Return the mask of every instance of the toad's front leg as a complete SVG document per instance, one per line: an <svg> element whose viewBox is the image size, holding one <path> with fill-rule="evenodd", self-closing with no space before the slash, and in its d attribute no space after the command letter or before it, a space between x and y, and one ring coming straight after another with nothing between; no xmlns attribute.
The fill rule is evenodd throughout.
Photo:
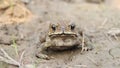
<svg viewBox="0 0 120 68"><path fill-rule="evenodd" d="M36 52L36 57L43 59L45 59L50 60L48 59L52 58L47 55L47 50L46 52L47 49L51 44L47 42L43 43L38 47L38 48Z"/></svg>
<svg viewBox="0 0 120 68"><path fill-rule="evenodd" d="M90 41L83 33L81 40L81 46L82 44L81 49L82 47L81 53L85 52L83 51L88 51L93 49L92 43Z"/></svg>
<svg viewBox="0 0 120 68"><path fill-rule="evenodd" d="M81 53L83 53L83 51L87 51L88 48L87 47L85 44L85 38L83 33L82 40L82 48Z"/></svg>

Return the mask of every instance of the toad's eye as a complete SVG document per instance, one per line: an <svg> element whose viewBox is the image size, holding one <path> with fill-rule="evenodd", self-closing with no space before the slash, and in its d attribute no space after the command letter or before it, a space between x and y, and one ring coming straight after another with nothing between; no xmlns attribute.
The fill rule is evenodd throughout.
<svg viewBox="0 0 120 68"><path fill-rule="evenodd" d="M55 32L56 28L56 25L54 23L51 27L53 31L54 30Z"/></svg>
<svg viewBox="0 0 120 68"><path fill-rule="evenodd" d="M70 26L71 30L74 30L75 28L75 24L71 24Z"/></svg>

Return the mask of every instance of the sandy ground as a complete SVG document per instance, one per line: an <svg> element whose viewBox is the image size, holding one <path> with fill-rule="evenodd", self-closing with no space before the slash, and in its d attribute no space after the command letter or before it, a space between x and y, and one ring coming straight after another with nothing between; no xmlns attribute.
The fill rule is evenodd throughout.
<svg viewBox="0 0 120 68"><path fill-rule="evenodd" d="M20 57L20 56L24 51L25 53L22 62L25 64L32 64L33 66L28 65L28 68L120 68L120 42L119 44L120 39L118 35L116 39L107 34L111 29L116 28L120 29L120 7L119 3L120 3L118 0L107 0L103 3L97 4L92 3L88 3L82 0L28 0L28 2L24 0L23 1L25 2L26 6L30 11L33 15L33 18L30 18L30 20L26 22L23 21L19 23L19 20L17 23L5 24L2 23L3 25L0 26L0 48L2 48L13 58L17 61L19 61ZM39 37L41 32L44 31L45 27L47 21L50 21L55 22L60 20L69 20L74 22L80 27L84 28L86 33L87 33L91 40L93 44L94 49L91 51L85 52L81 54L79 49L77 50L61 52L55 53L50 55L54 57L54 59L47 60L39 59L35 57L36 47L39 41ZM0 62L0 68L19 68L5 63L4 62ZM15 47L14 47L10 45L14 45L15 43L17 46L18 56L16 53ZM0 51L0 55L2 54Z"/></svg>

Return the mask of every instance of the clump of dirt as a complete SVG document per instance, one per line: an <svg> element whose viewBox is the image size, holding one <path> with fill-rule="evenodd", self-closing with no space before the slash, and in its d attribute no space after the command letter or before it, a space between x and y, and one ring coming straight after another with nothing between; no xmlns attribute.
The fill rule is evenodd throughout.
<svg viewBox="0 0 120 68"><path fill-rule="evenodd" d="M24 22L28 20L28 19L32 17L32 13L25 7L24 3L20 2L22 1L16 0L0 0L0 23L4 24L8 23L6 24L10 23L19 22Z"/></svg>

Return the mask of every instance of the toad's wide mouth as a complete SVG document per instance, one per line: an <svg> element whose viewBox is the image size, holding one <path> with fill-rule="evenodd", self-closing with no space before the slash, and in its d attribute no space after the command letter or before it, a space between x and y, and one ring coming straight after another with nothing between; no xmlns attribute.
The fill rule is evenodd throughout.
<svg viewBox="0 0 120 68"><path fill-rule="evenodd" d="M47 34L50 36L48 37L55 36L76 36L77 38L77 34L72 32L61 33L57 32L59 33L51 33Z"/></svg>
<svg viewBox="0 0 120 68"><path fill-rule="evenodd" d="M73 36L77 37L77 34L49 34L49 37L60 37L69 36Z"/></svg>

